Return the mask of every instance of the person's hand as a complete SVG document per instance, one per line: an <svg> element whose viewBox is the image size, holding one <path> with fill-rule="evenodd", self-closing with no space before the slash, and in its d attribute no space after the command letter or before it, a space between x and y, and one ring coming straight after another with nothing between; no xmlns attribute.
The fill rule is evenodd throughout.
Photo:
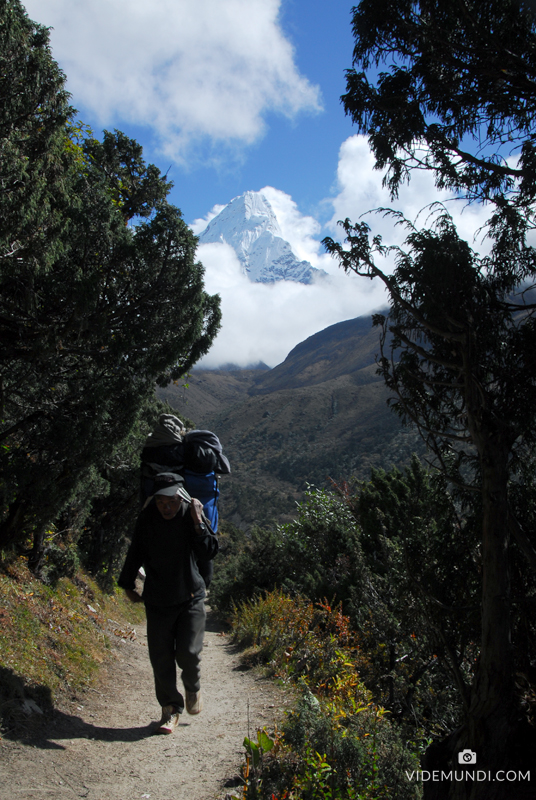
<svg viewBox="0 0 536 800"><path fill-rule="evenodd" d="M125 592L127 596L130 601L135 603L142 602L142 598L138 593L133 590L129 589L125 589Z"/></svg>
<svg viewBox="0 0 536 800"><path fill-rule="evenodd" d="M195 526L197 526L204 523L203 509L203 505L197 498L192 498L190 506L190 512Z"/></svg>

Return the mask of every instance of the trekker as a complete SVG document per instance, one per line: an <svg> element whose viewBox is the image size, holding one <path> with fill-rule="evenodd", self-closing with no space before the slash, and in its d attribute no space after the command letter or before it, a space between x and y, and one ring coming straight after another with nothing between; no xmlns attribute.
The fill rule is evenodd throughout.
<svg viewBox="0 0 536 800"><path fill-rule="evenodd" d="M185 491L182 475L168 472L157 474L153 488L154 497L139 514L130 546L118 582L132 602L145 602L147 622L147 636L149 655L154 675L156 696L162 708L162 718L157 732L172 733L177 726L185 705L184 698L177 688L176 663L180 669L185 691L187 713L196 714L202 710L200 683L200 662L206 621L205 598L205 584L197 566L197 559L211 560L218 552L218 540L203 513L203 504ZM135 580L142 565L146 575L142 596L135 591Z"/></svg>

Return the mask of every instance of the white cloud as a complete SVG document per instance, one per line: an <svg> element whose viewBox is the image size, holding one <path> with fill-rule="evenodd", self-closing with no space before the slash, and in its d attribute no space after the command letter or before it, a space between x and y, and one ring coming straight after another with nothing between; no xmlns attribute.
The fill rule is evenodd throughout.
<svg viewBox="0 0 536 800"><path fill-rule="evenodd" d="M415 170L412 174L410 183L401 186L398 199L391 200L388 189L382 186L383 174L374 169L374 159L365 136L354 135L346 140L340 148L337 175L336 194L329 202L333 205L334 213L329 225L332 237L340 241L345 234L337 222L348 217L355 224L363 215L374 234L381 234L385 244L402 244L408 233L404 226L395 226L392 218L366 212L379 208L388 208L402 212L407 219L420 228L431 224L433 209L428 207L434 203L443 203L455 222L460 236L466 239L475 250L486 252L486 245L481 244L479 232L489 215L489 207L476 204L469 206L463 201L456 199L452 192L440 191L435 187L431 172Z"/></svg>
<svg viewBox="0 0 536 800"><path fill-rule="evenodd" d="M295 64L293 48L280 27L278 17L281 0L99 0L25 0L29 17L52 28L51 39L54 55L66 73L74 104L80 103L94 114L100 124L109 126L124 121L151 127L157 134L164 152L178 161L184 160L192 144L250 144L263 135L266 112L275 112L291 117L303 111L318 111L320 107L320 90L300 74Z"/></svg>
<svg viewBox="0 0 536 800"><path fill-rule="evenodd" d="M384 304L384 291L378 283L354 276L346 276L340 271L311 286L282 280L273 284L252 283L243 273L233 249L225 244L199 245L198 256L206 269L205 283L208 293L220 293L222 300L222 328L208 355L198 365L212 369L229 362L244 366L263 361L272 368L283 361L291 349L309 336L337 322L358 316Z"/></svg>

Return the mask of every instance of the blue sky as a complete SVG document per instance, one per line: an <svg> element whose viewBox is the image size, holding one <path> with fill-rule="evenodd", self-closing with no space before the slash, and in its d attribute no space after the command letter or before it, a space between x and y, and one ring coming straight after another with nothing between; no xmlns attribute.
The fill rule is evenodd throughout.
<svg viewBox="0 0 536 800"><path fill-rule="evenodd" d="M32 18L50 27L53 52L67 76L73 103L82 119L96 131L117 127L143 143L145 157L169 173L175 184L172 200L182 209L186 222L202 216L216 203L224 204L245 191L272 185L291 195L304 213L318 213L319 202L329 195L336 175L338 148L354 132L339 100L345 86L344 70L351 66L353 41L351 33L351 3L343 0L332 2L293 0L155 0L87 0L82 4L66 0L28 0L25 7ZM209 86L219 79L226 102L235 98L236 104L222 131L208 109L219 91ZM220 6L229 10L219 18L220 29L245 16L243 30L235 33L235 42L229 32L210 31L204 43L203 21ZM179 39L187 8L198 8L199 28L190 20L185 42ZM189 71L189 60L193 73L205 70L206 79L192 79L189 87L180 86ZM243 45L249 33L259 39L255 52L249 52ZM172 31L163 54L159 45L167 28ZM254 80L271 71L265 86L256 86ZM173 68L165 75L167 65L175 58L176 85ZM165 133L166 117L171 118L171 133ZM288 76L285 86L277 69ZM219 57L212 62L212 52L219 50ZM183 90L188 100L180 102ZM158 106L162 118L156 120Z"/></svg>
<svg viewBox="0 0 536 800"><path fill-rule="evenodd" d="M381 285L356 276L345 276L324 252L320 242L324 235L338 236L336 221L347 216L354 220L371 208L391 205L364 138L357 135L339 100L345 89L345 71L352 63L351 4L342 0L156 0L26 0L29 17L51 28L52 52L67 76L67 85L80 118L99 135L103 128L120 129L143 144L146 161L154 163L175 182L170 200L182 210L185 221L198 233L218 208L246 190L264 190L296 255L329 272L329 282L308 287L282 282L274 286L253 285L241 273L235 257L222 246L202 246L198 254L206 269L206 289L222 296L223 328L203 366L232 362L243 366L261 360L274 367L296 344L330 324L367 313L386 302ZM397 206L413 220L426 202L441 199L428 175L419 175L401 194ZM481 222L481 210L466 210L459 223L470 239ZM402 239L385 220L375 217L370 223L390 241Z"/></svg>

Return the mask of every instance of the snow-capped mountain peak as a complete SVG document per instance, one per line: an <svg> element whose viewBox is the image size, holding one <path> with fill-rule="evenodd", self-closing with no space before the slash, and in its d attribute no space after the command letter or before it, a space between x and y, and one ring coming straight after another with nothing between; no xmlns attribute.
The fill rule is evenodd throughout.
<svg viewBox="0 0 536 800"><path fill-rule="evenodd" d="M208 225L199 236L200 244L223 242L233 247L245 272L252 281L268 283L281 280L297 281L308 284L312 282L314 275L324 272L315 268L307 261L300 261L294 254L289 243L284 239L274 211L265 196L259 192L249 191L233 199Z"/></svg>

